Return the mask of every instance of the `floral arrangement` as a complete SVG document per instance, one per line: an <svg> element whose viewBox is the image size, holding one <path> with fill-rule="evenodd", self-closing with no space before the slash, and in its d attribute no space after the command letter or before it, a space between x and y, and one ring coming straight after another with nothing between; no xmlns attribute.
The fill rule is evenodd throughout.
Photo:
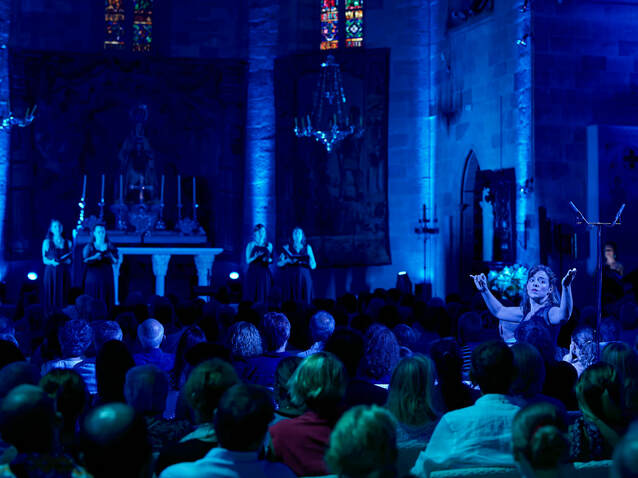
<svg viewBox="0 0 638 478"><path fill-rule="evenodd" d="M506 266L499 270L491 270L488 274L488 285L492 292L500 295L502 299L506 299L511 301L515 301L519 300L525 287L527 282L529 269L523 265L517 264L510 266Z"/></svg>

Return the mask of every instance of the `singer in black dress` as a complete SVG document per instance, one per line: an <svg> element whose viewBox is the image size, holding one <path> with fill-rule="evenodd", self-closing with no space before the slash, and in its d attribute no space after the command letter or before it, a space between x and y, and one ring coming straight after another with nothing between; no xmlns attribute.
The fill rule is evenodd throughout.
<svg viewBox="0 0 638 478"><path fill-rule="evenodd" d="M84 293L92 297L97 300L103 301L110 310L114 304L114 280L113 265L118 261L119 255L117 249L110 241L106 234L106 230L104 225L97 224L94 228L91 237L91 241L83 248L83 258L86 266L84 284Z"/></svg>
<svg viewBox="0 0 638 478"><path fill-rule="evenodd" d="M271 243L266 241L266 227L262 224L257 224L254 229L254 239L247 244L245 253L248 266L243 294L245 300L266 304L268 300L272 283L272 275L268 266L272 263L272 255L273 247Z"/></svg>
<svg viewBox="0 0 638 478"><path fill-rule="evenodd" d="M43 283L44 291L44 301L45 312L49 314L57 309L61 309L67 305L70 282L70 278L69 265L72 259L71 242L65 239L62 234L63 230L63 226L59 220L53 219L50 224L49 229L42 245L42 259L45 266Z"/></svg>
<svg viewBox="0 0 638 478"><path fill-rule="evenodd" d="M310 270L316 269L316 263L312 247L306 243L305 236L301 228L294 228L292 234L292 241L288 244L284 245L277 264L283 270L284 274L282 290L284 300L289 300L309 304L311 303L313 294L313 285Z"/></svg>

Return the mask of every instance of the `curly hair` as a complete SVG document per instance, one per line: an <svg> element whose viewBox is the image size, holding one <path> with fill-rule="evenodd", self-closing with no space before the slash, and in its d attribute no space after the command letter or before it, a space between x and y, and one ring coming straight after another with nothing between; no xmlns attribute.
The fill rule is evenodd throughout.
<svg viewBox="0 0 638 478"><path fill-rule="evenodd" d="M390 374L398 362L400 357L400 348L397 340L393 332L385 326L378 324L373 324L367 331L366 336L364 354L361 363L361 372L365 375L374 379L382 379Z"/></svg>
<svg viewBox="0 0 638 478"><path fill-rule="evenodd" d="M539 272L545 272L548 277L551 290L548 295L548 302L553 306L558 306L560 302L560 297L559 280L552 270L547 266L540 264L533 267L529 270L527 281L524 288L523 287L522 301L520 306L522 311L523 317L527 316L531 309L531 302L527 290L527 285L532 278Z"/></svg>
<svg viewBox="0 0 638 478"><path fill-rule="evenodd" d="M58 335L62 354L64 358L81 356L86 351L93 341L93 331L90 326L85 320L79 319L74 319L65 323L60 329Z"/></svg>
<svg viewBox="0 0 638 478"><path fill-rule="evenodd" d="M255 326L250 323L244 321L240 321L232 325L228 332L228 344L231 350L233 358L248 358L258 356L263 353L262 342L259 332Z"/></svg>

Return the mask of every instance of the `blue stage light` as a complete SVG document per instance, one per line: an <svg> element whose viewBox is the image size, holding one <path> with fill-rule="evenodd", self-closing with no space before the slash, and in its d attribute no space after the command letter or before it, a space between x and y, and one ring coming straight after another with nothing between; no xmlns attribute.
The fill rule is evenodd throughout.
<svg viewBox="0 0 638 478"><path fill-rule="evenodd" d="M31 281L34 281L38 279L38 274L35 272L30 272L27 274L27 278Z"/></svg>
<svg viewBox="0 0 638 478"><path fill-rule="evenodd" d="M239 273L234 271L229 273L229 278L232 280L238 280L239 278Z"/></svg>

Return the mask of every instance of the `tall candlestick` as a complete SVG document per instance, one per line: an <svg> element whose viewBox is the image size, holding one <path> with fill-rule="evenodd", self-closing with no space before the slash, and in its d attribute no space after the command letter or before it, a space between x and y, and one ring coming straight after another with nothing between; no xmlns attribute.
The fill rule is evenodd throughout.
<svg viewBox="0 0 638 478"><path fill-rule="evenodd" d="M192 178L193 188L193 205L196 205L196 178L194 177Z"/></svg>
<svg viewBox="0 0 638 478"><path fill-rule="evenodd" d="M84 199L86 195L87 176L88 175L84 175L83 180L83 185L82 194L81 198Z"/></svg>
<svg viewBox="0 0 638 478"><path fill-rule="evenodd" d="M120 203L123 203L123 177L121 173L119 176L119 189Z"/></svg>
<svg viewBox="0 0 638 478"><path fill-rule="evenodd" d="M161 180L161 192L160 203L163 204L164 202L164 191L165 177L162 173Z"/></svg>
<svg viewBox="0 0 638 478"><path fill-rule="evenodd" d="M181 177L179 174L177 177L178 196L178 205L181 205Z"/></svg>
<svg viewBox="0 0 638 478"><path fill-rule="evenodd" d="M101 176L101 201L103 204L104 200L104 192L105 180L105 176L103 173Z"/></svg>

